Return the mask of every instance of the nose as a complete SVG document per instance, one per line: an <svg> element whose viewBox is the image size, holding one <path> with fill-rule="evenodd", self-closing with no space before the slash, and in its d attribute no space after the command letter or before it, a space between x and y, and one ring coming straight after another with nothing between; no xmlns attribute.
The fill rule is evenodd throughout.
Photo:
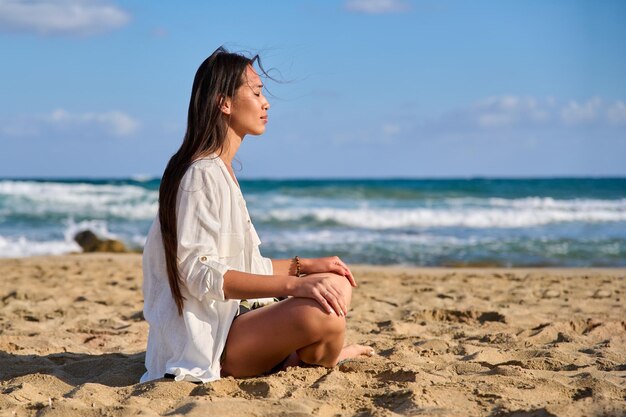
<svg viewBox="0 0 626 417"><path fill-rule="evenodd" d="M264 110L268 110L271 107L269 101L265 100L265 102L262 107Z"/></svg>

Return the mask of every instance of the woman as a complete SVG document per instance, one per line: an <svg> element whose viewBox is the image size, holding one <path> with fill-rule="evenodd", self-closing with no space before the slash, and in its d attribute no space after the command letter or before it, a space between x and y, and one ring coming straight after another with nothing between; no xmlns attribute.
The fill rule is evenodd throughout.
<svg viewBox="0 0 626 417"><path fill-rule="evenodd" d="M146 371L141 382L165 377L196 382L208 382L227 375L237 377L260 375L290 366L306 364L333 367L341 360L374 353L371 348L358 345L343 347L346 314L351 300L351 287L356 285L349 268L338 258L272 260L262 257L257 246L261 243L251 222L231 163L245 136L262 134L268 121L267 112L270 106L263 94L261 79L252 66L259 57L250 58L218 48L199 68L194 80L189 108L187 129L182 145L169 161L161 182L159 196L159 212L149 232L143 255L144 287L144 315L150 326L146 359Z"/></svg>

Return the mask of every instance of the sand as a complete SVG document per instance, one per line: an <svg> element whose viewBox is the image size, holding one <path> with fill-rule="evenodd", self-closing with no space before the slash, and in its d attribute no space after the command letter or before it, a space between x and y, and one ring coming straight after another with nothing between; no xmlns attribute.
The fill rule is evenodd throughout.
<svg viewBox="0 0 626 417"><path fill-rule="evenodd" d="M371 345L378 353L374 358L348 362L335 368L292 368L271 376L245 379L228 378L204 385L163 380L140 384L148 328L141 314L142 305L140 256L100 254L0 260L0 394L0 416L92 416L159 415L352 416L424 415L435 416L571 416L626 415L626 269L435 269L359 266L352 268L361 286L354 292L347 341Z"/></svg>

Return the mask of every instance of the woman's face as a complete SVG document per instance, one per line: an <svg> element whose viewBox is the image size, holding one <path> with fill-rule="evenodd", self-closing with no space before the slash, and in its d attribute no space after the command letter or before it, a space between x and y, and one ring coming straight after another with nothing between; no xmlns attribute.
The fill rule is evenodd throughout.
<svg viewBox="0 0 626 417"><path fill-rule="evenodd" d="M232 107L230 117L230 127L242 137L247 134L258 135L264 133L266 124L268 123L267 112L270 106L262 91L263 85L260 78L252 66L248 66L244 75L243 84L238 88L232 101Z"/></svg>

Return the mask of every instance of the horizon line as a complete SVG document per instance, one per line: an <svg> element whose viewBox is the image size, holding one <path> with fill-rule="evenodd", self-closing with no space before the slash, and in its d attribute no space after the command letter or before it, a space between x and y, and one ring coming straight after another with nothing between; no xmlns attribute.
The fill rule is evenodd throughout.
<svg viewBox="0 0 626 417"><path fill-rule="evenodd" d="M553 175L541 176L509 175L505 176L483 175L470 175L466 176L413 176L415 177L404 176L354 177L269 177L265 176L253 177L242 176L237 179L241 181L364 181L368 180L377 181L383 180L388 181L437 180L549 180L572 179L600 179L604 180L613 179L619 180L626 179L626 175ZM0 176L0 181L78 181L82 180L103 181L111 181L130 180L138 182L147 182L161 179L161 176L137 175L131 175L129 176L26 176L6 177Z"/></svg>

